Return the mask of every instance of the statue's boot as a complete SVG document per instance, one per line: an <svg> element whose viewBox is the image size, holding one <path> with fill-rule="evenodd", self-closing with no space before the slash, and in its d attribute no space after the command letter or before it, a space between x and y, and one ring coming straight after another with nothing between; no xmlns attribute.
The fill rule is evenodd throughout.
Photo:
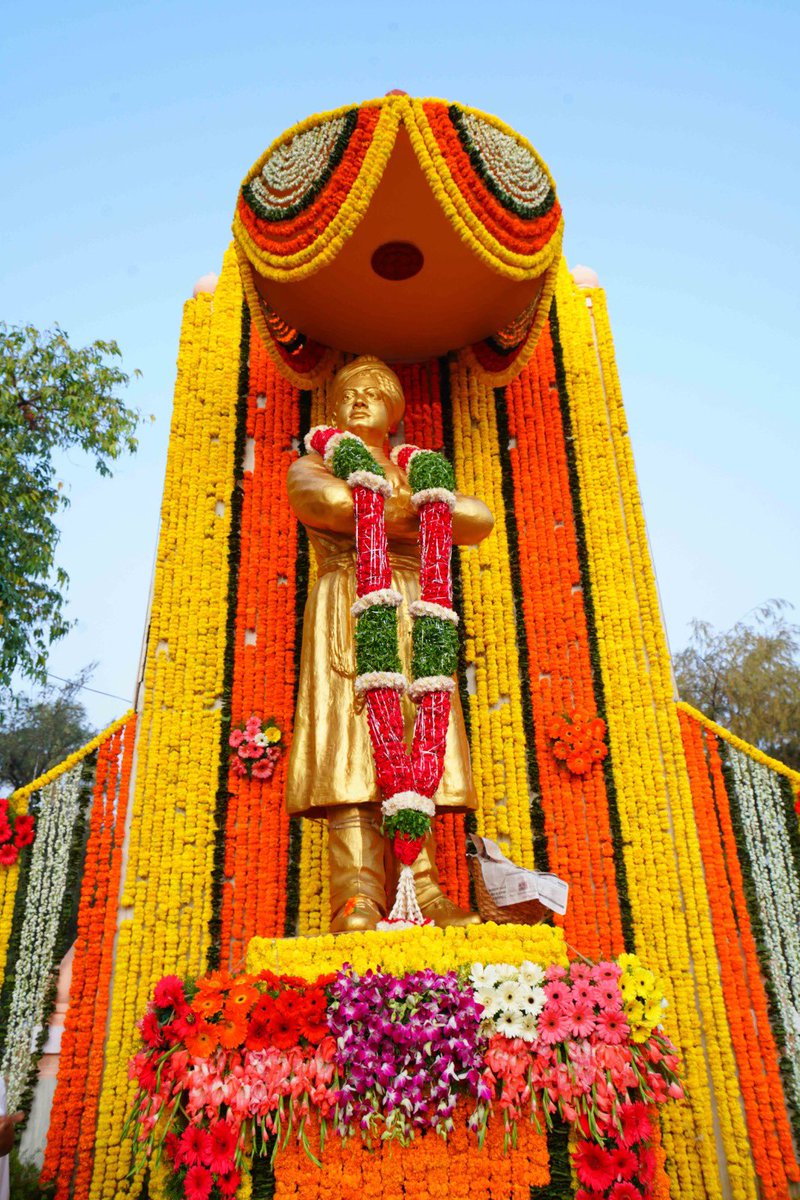
<svg viewBox="0 0 800 1200"><path fill-rule="evenodd" d="M459 907L443 893L439 884L438 872L435 861L435 839L432 831L425 840L418 858L412 865L418 902L424 917L434 921L438 927L471 925L482 923L479 915Z"/></svg>
<svg viewBox="0 0 800 1200"><path fill-rule="evenodd" d="M327 809L330 882L331 933L373 930L386 912L384 848L378 805L342 805Z"/></svg>

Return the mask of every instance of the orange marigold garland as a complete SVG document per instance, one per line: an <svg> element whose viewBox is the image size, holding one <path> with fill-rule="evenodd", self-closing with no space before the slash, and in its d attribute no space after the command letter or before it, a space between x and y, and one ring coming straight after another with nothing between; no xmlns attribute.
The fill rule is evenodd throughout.
<svg viewBox="0 0 800 1200"><path fill-rule="evenodd" d="M41 1182L55 1181L57 1200L89 1195L106 1025L109 1004L120 875L137 720L135 714L99 750L95 776L89 832L81 891L69 1002L62 1037L57 1084L53 1104Z"/></svg>

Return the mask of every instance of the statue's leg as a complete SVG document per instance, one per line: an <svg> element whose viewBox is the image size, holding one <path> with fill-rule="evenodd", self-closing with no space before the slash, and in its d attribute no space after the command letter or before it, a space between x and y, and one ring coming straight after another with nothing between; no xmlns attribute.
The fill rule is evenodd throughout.
<svg viewBox="0 0 800 1200"><path fill-rule="evenodd" d="M374 929L386 912L384 856L384 839L381 832L379 806L370 805L343 805L329 808L327 812L329 832L328 839L330 873L331 929L334 933Z"/></svg>
<svg viewBox="0 0 800 1200"><path fill-rule="evenodd" d="M437 926L442 927L454 925L460 926L481 923L479 915L460 908L441 891L435 859L435 838L432 830L423 844L420 854L412 866L418 903L424 916L434 921Z"/></svg>

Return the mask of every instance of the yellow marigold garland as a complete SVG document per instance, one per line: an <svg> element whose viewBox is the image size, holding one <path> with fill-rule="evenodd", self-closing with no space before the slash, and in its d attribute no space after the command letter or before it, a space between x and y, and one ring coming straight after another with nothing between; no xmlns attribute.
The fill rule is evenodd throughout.
<svg viewBox="0 0 800 1200"><path fill-rule="evenodd" d="M689 785L672 694L668 658L617 377L603 294L598 290L578 293L564 269L558 287L559 318L571 401L602 666L607 700L610 740L615 763L630 890L638 948L669 983L675 1003L668 1021L686 1059L686 1088L689 1104L664 1114L664 1142L679 1195L689 1197L717 1197L723 1195L716 1142L715 1114L732 1196L745 1200L755 1195L755 1179L742 1112L731 1039L720 982ZM704 1051L704 1030L710 1041L709 1054ZM595 325L585 304L592 302Z"/></svg>
<svg viewBox="0 0 800 1200"><path fill-rule="evenodd" d="M485 501L495 517L495 530L480 546L460 549L464 598L463 615L466 634L466 658L475 666L475 694L470 695L472 769L479 800L478 831L499 843L514 862L527 867L534 867L526 765L526 742L522 716L520 672L517 645L496 418L492 388L471 374L462 362L456 362L450 375L454 445L453 459L459 488Z"/></svg>
<svg viewBox="0 0 800 1200"><path fill-rule="evenodd" d="M295 939L251 938L247 953L247 970L252 973L267 969L279 974L296 975L311 978L336 970L348 962L359 974L371 969L398 975L426 968L442 973L476 962L519 964L527 960L542 966L553 964L568 966L566 945L562 930L548 925L524 926L487 924L474 926L439 928L423 927L402 931L354 933Z"/></svg>
<svg viewBox="0 0 800 1200"><path fill-rule="evenodd" d="M94 1199L117 1196L128 1171L130 1145L119 1140L131 1092L126 1069L136 1037L135 1023L156 980L166 971L199 972L203 966L211 901L214 801L217 786L228 573L227 557L242 297L236 261L229 251L215 296L201 295L185 305L145 671L145 699L139 735L128 868L124 886L103 1086L99 1107L95 1162L90 1195Z"/></svg>

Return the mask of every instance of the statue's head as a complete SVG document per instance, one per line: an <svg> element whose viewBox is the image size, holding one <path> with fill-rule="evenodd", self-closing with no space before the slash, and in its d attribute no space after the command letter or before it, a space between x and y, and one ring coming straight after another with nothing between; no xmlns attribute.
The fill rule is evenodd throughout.
<svg viewBox="0 0 800 1200"><path fill-rule="evenodd" d="M341 369L334 378L331 399L331 419L340 428L376 440L382 440L398 425L404 413L405 402L400 381L394 372L377 357L366 355L358 358Z"/></svg>

